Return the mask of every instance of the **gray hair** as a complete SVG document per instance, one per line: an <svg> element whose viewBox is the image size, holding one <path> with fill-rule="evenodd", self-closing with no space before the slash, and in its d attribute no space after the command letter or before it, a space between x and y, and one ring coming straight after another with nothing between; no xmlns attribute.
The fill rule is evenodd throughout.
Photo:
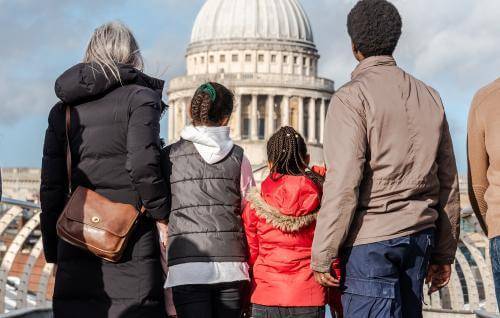
<svg viewBox="0 0 500 318"><path fill-rule="evenodd" d="M84 59L84 63L91 63L98 66L108 80L110 76L121 82L118 64L123 64L130 65L142 71L144 64L143 59L136 40L130 29L124 23L117 21L112 21L97 28L94 32L87 47Z"/></svg>

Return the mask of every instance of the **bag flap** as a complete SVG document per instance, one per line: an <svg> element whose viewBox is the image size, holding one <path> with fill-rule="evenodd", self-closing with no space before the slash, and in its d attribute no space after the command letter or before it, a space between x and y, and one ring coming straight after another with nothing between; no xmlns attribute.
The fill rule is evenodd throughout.
<svg viewBox="0 0 500 318"><path fill-rule="evenodd" d="M78 187L71 197L65 209L64 213L67 218L73 221L85 224L94 228L105 231L120 237L126 236L130 231L140 214L133 205L113 202L98 193L82 187Z"/></svg>

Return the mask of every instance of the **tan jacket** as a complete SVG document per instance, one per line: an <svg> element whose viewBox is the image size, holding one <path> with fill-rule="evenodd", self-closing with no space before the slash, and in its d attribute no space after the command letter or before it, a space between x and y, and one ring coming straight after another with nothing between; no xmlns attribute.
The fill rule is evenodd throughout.
<svg viewBox="0 0 500 318"><path fill-rule="evenodd" d="M468 150L469 172L469 194L472 207L483 229L490 239L500 235L500 79L499 79L479 91L474 98L469 115L468 128Z"/></svg>
<svg viewBox="0 0 500 318"><path fill-rule="evenodd" d="M434 263L453 263L459 235L460 208L457 171L451 138L443 106L437 92L397 67L393 58L388 55L364 59L353 72L351 81L337 91L333 97L327 116L324 140L324 152L327 169L322 205L318 218L313 247L312 268L323 273L329 270L332 259L339 256L340 247L371 243L408 235L433 227L437 227L436 246L431 257Z"/></svg>

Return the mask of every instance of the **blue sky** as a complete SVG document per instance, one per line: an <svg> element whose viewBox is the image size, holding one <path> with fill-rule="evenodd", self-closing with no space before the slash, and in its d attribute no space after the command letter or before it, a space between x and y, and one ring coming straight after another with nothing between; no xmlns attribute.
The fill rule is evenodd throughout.
<svg viewBox="0 0 500 318"><path fill-rule="evenodd" d="M146 72L166 80L184 73L184 56L194 19L204 0L177 0L109 1L89 0L85 1L29 0L10 1L0 0L0 38L3 46L0 52L1 67L0 78L0 167L25 166L40 167L44 132L46 128L48 111L56 101L53 89L54 80L66 69L81 60L87 42L95 27L110 20L119 19L131 27L137 37L146 60ZM444 100L452 131L460 172L466 172L465 144L467 115L471 99L476 90L500 76L500 25L497 20L500 9L500 1L496 0L394 0L395 5L400 9L404 23L404 33L396 54L399 65L438 90ZM311 20L317 46L321 55L320 74L336 81L338 87L347 81L355 64L350 52L350 45L345 26L347 13L356 0L301 0ZM167 131L163 121L163 134Z"/></svg>

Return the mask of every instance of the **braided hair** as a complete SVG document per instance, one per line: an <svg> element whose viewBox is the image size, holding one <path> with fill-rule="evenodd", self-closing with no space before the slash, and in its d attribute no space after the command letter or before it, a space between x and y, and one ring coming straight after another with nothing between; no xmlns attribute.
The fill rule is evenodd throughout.
<svg viewBox="0 0 500 318"><path fill-rule="evenodd" d="M267 148L268 160L271 164L270 174L272 178L276 178L276 174L281 175L305 176L309 178L319 186L321 187L324 181L323 177L309 169L307 161L307 154L308 156L307 146L304 139L293 127L286 126L279 129L269 140L267 144Z"/></svg>
<svg viewBox="0 0 500 318"><path fill-rule="evenodd" d="M234 94L226 87L218 83L213 82L209 82L202 85L198 88L193 97L191 103L191 109L190 109L192 121L194 126L219 126L223 121L231 116L234 106Z"/></svg>
<svg viewBox="0 0 500 318"><path fill-rule="evenodd" d="M299 134L292 127L286 126L279 129L269 140L267 144L267 149L268 159L271 164L271 174L277 173L284 175L304 175L307 167L306 159L307 155L307 147L303 137Z"/></svg>

